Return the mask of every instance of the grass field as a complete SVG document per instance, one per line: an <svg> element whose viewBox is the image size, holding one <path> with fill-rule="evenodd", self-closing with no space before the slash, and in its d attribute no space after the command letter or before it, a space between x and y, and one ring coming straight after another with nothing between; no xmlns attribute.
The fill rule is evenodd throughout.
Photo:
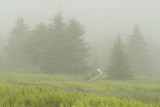
<svg viewBox="0 0 160 107"><path fill-rule="evenodd" d="M114 81L102 79L90 82L83 79L87 76L81 75L68 75L60 74L56 75L36 74L18 73L12 72L8 72L0 71L0 107L160 107L160 79L152 78L137 77L137 79L128 81Z"/></svg>

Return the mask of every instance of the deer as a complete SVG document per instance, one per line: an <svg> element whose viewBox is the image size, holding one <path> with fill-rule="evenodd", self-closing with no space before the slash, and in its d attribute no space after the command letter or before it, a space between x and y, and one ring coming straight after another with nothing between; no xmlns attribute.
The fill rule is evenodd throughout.
<svg viewBox="0 0 160 107"><path fill-rule="evenodd" d="M99 73L95 75L93 75L90 73L87 75L90 77L89 81L92 81L97 79L101 77L102 75L102 71L99 69L96 70L99 72Z"/></svg>

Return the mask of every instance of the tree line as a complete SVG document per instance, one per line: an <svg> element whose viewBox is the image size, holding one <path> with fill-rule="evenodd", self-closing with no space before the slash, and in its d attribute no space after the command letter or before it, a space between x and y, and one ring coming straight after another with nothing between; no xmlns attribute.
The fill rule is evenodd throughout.
<svg viewBox="0 0 160 107"><path fill-rule="evenodd" d="M6 61L7 67L13 68L31 69L36 68L40 70L41 72L49 74L58 73L69 73L78 74L76 73L82 74L90 72L92 67L88 65L87 57L90 57L89 51L92 49L85 40L84 37L85 30L84 26L79 23L75 18L68 20L68 22L64 22L64 18L60 12L56 15L55 15L48 25L43 23L38 23L34 29L30 29L26 23L25 23L23 18L21 17L17 19L16 24L11 31L10 36L8 40L8 44L4 47L4 51L7 56ZM114 43L110 51L109 58L106 62L106 69L103 71L108 75L108 79L112 79L123 80L133 79L135 74L139 74L143 75L148 74L152 71L151 63L147 48L147 43L142 36L138 25L135 25L133 29L132 35L128 37L128 43L124 44L122 40L120 35L118 34L114 41Z"/></svg>

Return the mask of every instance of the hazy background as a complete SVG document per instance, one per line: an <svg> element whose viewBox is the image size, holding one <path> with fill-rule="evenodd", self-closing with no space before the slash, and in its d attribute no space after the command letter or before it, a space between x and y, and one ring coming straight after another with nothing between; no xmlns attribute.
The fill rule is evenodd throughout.
<svg viewBox="0 0 160 107"><path fill-rule="evenodd" d="M132 34L133 27L136 23L140 26L140 30L146 41L150 41L148 43L153 45L154 43L155 47L153 47L159 49L160 43L160 29L159 31L160 25L160 1L156 0L147 0L149 1L143 0L104 0L0 0L0 40L0 50L2 51L3 46L7 43L6 41L9 36L9 33L15 25L15 20L19 17L23 16L25 23L29 25L30 29L34 29L35 25L42 22L49 24L54 15L56 15L59 9L63 11L64 20L72 19L73 17L85 26L86 31L85 36L86 39L93 49L92 50L92 60L97 60L99 68L105 68L106 61L106 57L109 52L108 51L112 45L112 40L119 32L123 38L128 39L128 36ZM159 64L159 60L156 60L155 63ZM154 52L152 50L152 57L154 57ZM157 57L154 58L157 59ZM157 55L158 57L158 52Z"/></svg>
<svg viewBox="0 0 160 107"><path fill-rule="evenodd" d="M137 23L140 25L143 36L144 35L149 39L155 40L155 41L159 43L160 36L159 38L160 32L159 30L160 26L160 14L159 9L160 11L160 5L159 7L160 1L158 0L103 0L0 0L0 35L3 36L7 36L9 32L14 24L14 20L16 20L18 16L23 16L25 20L25 21L31 28L36 24L40 22L44 22L48 23L49 19L51 19L52 16L56 14L57 11L60 7L63 11L63 14L65 18L70 18L74 17L78 20L83 24L84 24L87 32L85 34L89 40L97 38L102 39L106 36L112 36L119 32L124 36L128 36L131 32L132 28L135 23Z"/></svg>

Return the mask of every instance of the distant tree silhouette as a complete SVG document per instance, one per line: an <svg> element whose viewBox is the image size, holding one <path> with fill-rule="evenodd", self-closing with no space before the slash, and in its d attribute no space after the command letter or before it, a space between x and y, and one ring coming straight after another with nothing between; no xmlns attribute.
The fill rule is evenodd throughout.
<svg viewBox="0 0 160 107"><path fill-rule="evenodd" d="M29 66L30 66L29 59L28 61L28 56L24 51L24 44L28 37L29 33L29 28L27 24L25 24L24 19L21 17L17 19L15 27L13 28L10 34L10 39L9 37L8 43L4 48L4 50L7 55L9 62L8 61L9 67L14 68L25 68Z"/></svg>
<svg viewBox="0 0 160 107"><path fill-rule="evenodd" d="M130 69L129 64L126 53L124 47L124 46L119 35L118 35L113 47L111 50L110 56L109 58L109 62L107 68L108 79L117 80L124 80L133 79L132 71Z"/></svg>
<svg viewBox="0 0 160 107"><path fill-rule="evenodd" d="M63 20L62 13L60 11L52 20L52 22L48 27L43 24L37 25L36 29L33 30L31 36L28 40L28 44L26 48L28 54L33 63L37 66L45 73L50 73L48 74L57 73L83 73L87 71L88 67L85 61L85 57L86 58L88 54L87 53L89 49L86 43L84 42L83 35L85 31L82 25L81 25L74 19L70 20L67 24Z"/></svg>
<svg viewBox="0 0 160 107"><path fill-rule="evenodd" d="M149 57L149 53L147 49L148 47L147 48L147 43L144 39L140 32L139 26L137 25L135 25L133 29L133 34L130 36L129 37L128 52L128 54L131 66L133 70L136 74L144 74L142 75L149 73L151 70L151 61Z"/></svg>

